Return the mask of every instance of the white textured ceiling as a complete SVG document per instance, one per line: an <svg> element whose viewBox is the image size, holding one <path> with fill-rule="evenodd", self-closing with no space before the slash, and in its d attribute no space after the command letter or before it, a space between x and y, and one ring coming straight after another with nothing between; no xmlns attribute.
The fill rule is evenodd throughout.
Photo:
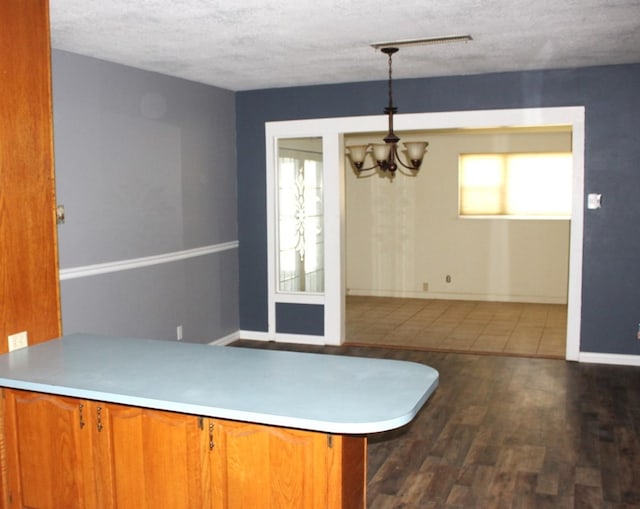
<svg viewBox="0 0 640 509"><path fill-rule="evenodd" d="M640 0L243 0L50 0L52 44L55 48L238 91L265 88L387 79L386 56L369 47L374 42L466 34L473 36L473 42L403 48L394 58L394 78L443 76L517 70L563 68L640 62Z"/></svg>

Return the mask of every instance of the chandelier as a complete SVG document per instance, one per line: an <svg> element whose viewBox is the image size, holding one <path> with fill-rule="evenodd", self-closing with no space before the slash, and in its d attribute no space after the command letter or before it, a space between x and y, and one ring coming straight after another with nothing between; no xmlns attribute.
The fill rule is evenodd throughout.
<svg viewBox="0 0 640 509"><path fill-rule="evenodd" d="M428 145L427 141L403 142L407 160L405 163L400 156L398 146L400 139L395 133L393 123L394 119L393 115L398 112L393 103L392 88L392 55L398 51L398 47L383 47L379 50L388 56L388 106L384 108L384 113L388 115L388 133L383 139L384 143L348 146L348 154L353 166L359 173L371 170L379 170L393 178L397 169L402 167L414 173L419 169ZM373 166L365 168L364 163L366 157L370 152L375 162Z"/></svg>

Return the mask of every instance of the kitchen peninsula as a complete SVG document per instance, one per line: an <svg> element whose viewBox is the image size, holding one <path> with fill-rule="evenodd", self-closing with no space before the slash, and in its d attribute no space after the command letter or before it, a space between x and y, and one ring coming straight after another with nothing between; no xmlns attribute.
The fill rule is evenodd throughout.
<svg viewBox="0 0 640 509"><path fill-rule="evenodd" d="M0 443L3 507L28 507L36 509L129 507L144 508L365 508L366 435L400 427L410 422L438 386L438 371L420 364L401 361L218 346L77 334L46 342L0 356L1 418Z"/></svg>

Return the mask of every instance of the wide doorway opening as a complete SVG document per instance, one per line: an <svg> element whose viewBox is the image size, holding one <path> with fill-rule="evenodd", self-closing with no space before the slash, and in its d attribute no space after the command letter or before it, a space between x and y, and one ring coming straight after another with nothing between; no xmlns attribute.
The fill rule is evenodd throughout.
<svg viewBox="0 0 640 509"><path fill-rule="evenodd" d="M536 126L439 129L402 133L403 140L428 140L430 145L421 170L414 177L401 174L392 179L370 172L364 177L347 164L345 172L345 221L346 285L345 342L352 344L448 351L566 358L572 202L572 125ZM375 143L384 133L345 134L345 145ZM479 168L465 178L464 162L471 160ZM553 166L559 160L562 167Z"/></svg>
<svg viewBox="0 0 640 509"><path fill-rule="evenodd" d="M430 133L431 144L419 177L438 198L452 194L445 179L435 177L443 167L436 157L440 144L435 137L452 132L532 130L544 135L558 129L563 130L570 141L572 159L570 220L523 221L513 218L487 221L483 218L460 218L456 209L447 209L449 220L458 222L456 227L470 230L455 239L428 238L433 247L424 260L407 261L419 251L406 239L417 239L412 230L431 227L431 231L440 234L451 230L435 224L437 214L409 208L408 204L437 203L416 186L400 184L402 177L372 198L375 208L365 200L356 203L357 214L382 215L385 221L391 222L392 241L389 247L368 245L367 249L378 257L367 261L363 258L348 270L347 257L349 244L356 245L360 236L377 241L386 235L383 231L347 226L352 217L346 209L352 174L345 152L345 139L351 136L373 136L386 130L385 116L314 119L266 123L267 151L267 189L269 330L264 338L279 341L334 345L347 341L347 297L357 296L360 286L346 279L359 271L369 271L369 276L384 282L400 273L402 285L390 295L373 291L358 296L402 298L416 298L416 292L428 292L429 300L491 301L535 304L566 305L566 360L578 360L580 344L582 273L582 244L584 195L584 106L404 114L395 116L395 128L400 137L423 131ZM278 262L276 213L279 209L276 164L276 151L280 139L318 137L322 139L323 178L322 202L323 226L324 292L308 295L298 291L284 291L276 286ZM529 258L534 274L546 269L545 278L564 290L546 293L533 289L534 299L518 288L532 283L532 278L504 253L532 246L531 239L538 239L539 244L554 245L550 238L558 236L565 245L565 256L537 251L537 256ZM446 248L471 257L465 262L457 261ZM499 137L490 151L499 151L505 133L493 133ZM436 268L432 274L417 274L416 267ZM533 193L534 201L545 202L544 190ZM554 233L541 233L542 222L556 229ZM486 279L484 290L478 290L482 278ZM551 296L550 300L536 300L541 295ZM492 239L490 246L485 246L487 236ZM477 233L484 228L484 237ZM287 324L279 323L286 316Z"/></svg>

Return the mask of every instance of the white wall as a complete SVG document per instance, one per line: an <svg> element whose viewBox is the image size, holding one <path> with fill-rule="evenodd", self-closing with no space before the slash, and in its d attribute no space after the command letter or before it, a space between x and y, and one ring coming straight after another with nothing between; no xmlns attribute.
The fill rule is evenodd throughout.
<svg viewBox="0 0 640 509"><path fill-rule="evenodd" d="M525 151L571 151L571 133L564 129L539 129L533 132L481 131L433 131L412 136L399 134L403 140L426 139L430 143L419 176L413 178L399 175L392 181L380 177L359 178L351 171L347 171L346 195L347 293L353 295L379 295L404 297L566 303L567 293L570 220L463 219L458 217L458 154L463 153ZM374 137L347 137L344 144L357 144L363 141L380 142ZM451 275L451 283L446 282L446 275ZM423 283L428 283L428 291L423 290Z"/></svg>

